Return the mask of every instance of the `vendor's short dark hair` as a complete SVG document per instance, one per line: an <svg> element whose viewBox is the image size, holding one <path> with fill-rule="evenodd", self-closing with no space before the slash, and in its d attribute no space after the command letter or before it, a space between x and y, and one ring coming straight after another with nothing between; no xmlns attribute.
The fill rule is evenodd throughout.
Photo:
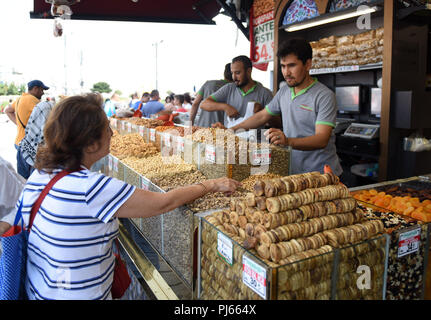
<svg viewBox="0 0 431 320"><path fill-rule="evenodd" d="M288 55L292 54L296 55L298 59L302 61L305 64L307 60L312 59L312 50L311 46L308 41L303 38L295 38L282 42L278 50L277 56L280 60Z"/></svg>
<svg viewBox="0 0 431 320"><path fill-rule="evenodd" d="M233 81L231 67L231 63L229 63L225 65L224 76L225 79L231 81Z"/></svg>
<svg viewBox="0 0 431 320"><path fill-rule="evenodd" d="M159 91L157 90L152 90L150 94L150 97L153 98L155 97L159 97Z"/></svg>
<svg viewBox="0 0 431 320"><path fill-rule="evenodd" d="M245 55L241 55L232 59L232 63L238 62L242 62L245 69L246 71L248 68L252 68L252 63L250 59L246 56Z"/></svg>

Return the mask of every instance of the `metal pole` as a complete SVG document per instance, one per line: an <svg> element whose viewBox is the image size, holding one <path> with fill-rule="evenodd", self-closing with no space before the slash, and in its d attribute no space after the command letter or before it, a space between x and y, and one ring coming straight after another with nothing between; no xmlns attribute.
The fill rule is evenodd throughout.
<svg viewBox="0 0 431 320"><path fill-rule="evenodd" d="M156 41L155 45L156 59L155 65L156 63L156 86L155 88L157 91L158 87L158 44Z"/></svg>

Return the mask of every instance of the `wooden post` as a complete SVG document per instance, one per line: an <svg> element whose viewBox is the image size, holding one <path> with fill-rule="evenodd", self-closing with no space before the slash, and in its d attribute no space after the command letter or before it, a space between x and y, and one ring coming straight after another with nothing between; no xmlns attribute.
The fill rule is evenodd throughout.
<svg viewBox="0 0 431 320"><path fill-rule="evenodd" d="M380 133L380 146L379 169L379 181L383 181L387 180L388 171L389 151L390 125L390 115L391 93L392 56L393 29L394 19L394 2L391 0L384 0L384 46L383 59L382 82L382 101L381 110Z"/></svg>

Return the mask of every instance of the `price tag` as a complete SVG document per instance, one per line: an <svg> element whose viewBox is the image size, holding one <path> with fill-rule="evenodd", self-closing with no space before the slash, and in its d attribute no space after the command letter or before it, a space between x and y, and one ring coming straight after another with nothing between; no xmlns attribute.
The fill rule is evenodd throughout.
<svg viewBox="0 0 431 320"><path fill-rule="evenodd" d="M233 262L233 245L231 239L226 236L222 233L218 231L217 245L217 249L218 253L223 259L225 261L230 265L232 266Z"/></svg>
<svg viewBox="0 0 431 320"><path fill-rule="evenodd" d="M109 171L111 171L113 167L113 159L110 155L108 158L108 165Z"/></svg>
<svg viewBox="0 0 431 320"><path fill-rule="evenodd" d="M252 151L252 164L255 165L267 165L271 164L271 150L269 149L257 149Z"/></svg>
<svg viewBox="0 0 431 320"><path fill-rule="evenodd" d="M140 136L141 135L143 138L144 134L144 126L138 126L138 131Z"/></svg>
<svg viewBox="0 0 431 320"><path fill-rule="evenodd" d="M125 121L121 121L121 128L124 132L126 130L125 127L126 124Z"/></svg>
<svg viewBox="0 0 431 320"><path fill-rule="evenodd" d="M214 145L206 145L205 150L205 158L206 162L213 163L217 162L216 161L216 149Z"/></svg>
<svg viewBox="0 0 431 320"><path fill-rule="evenodd" d="M156 139L156 130L154 129L150 129L150 141L155 141Z"/></svg>
<svg viewBox="0 0 431 320"><path fill-rule="evenodd" d="M398 258L408 255L415 252L419 250L421 233L421 227L416 229L404 232L399 235L398 250Z"/></svg>
<svg viewBox="0 0 431 320"><path fill-rule="evenodd" d="M113 158L113 170L118 173L118 160L117 158Z"/></svg>
<svg viewBox="0 0 431 320"><path fill-rule="evenodd" d="M264 299L268 298L267 297L267 288L266 273L266 269L261 266L249 258L244 253L243 258L243 283L253 290L255 292Z"/></svg>
<svg viewBox="0 0 431 320"><path fill-rule="evenodd" d="M164 141L164 145L168 147L171 147L171 142L170 137L172 136L168 133L165 133L163 137Z"/></svg>
<svg viewBox="0 0 431 320"><path fill-rule="evenodd" d="M127 127L128 133L131 133L132 131L132 123L128 122L127 123Z"/></svg>
<svg viewBox="0 0 431 320"><path fill-rule="evenodd" d="M141 178L141 188L148 191L149 190L150 182L148 180Z"/></svg>
<svg viewBox="0 0 431 320"><path fill-rule="evenodd" d="M184 143L185 145L184 139L183 137L177 136L177 151L182 152L184 152Z"/></svg>

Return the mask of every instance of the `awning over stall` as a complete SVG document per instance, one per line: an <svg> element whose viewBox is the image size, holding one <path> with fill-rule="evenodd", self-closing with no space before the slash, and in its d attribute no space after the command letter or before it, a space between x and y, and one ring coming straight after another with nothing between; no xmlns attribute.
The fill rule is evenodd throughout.
<svg viewBox="0 0 431 320"><path fill-rule="evenodd" d="M70 19L88 20L127 21L152 22L177 23L200 24L215 24L212 20L219 12L221 8L220 4L214 0L158 0L154 1L142 0L88 0L72 1L60 0L65 3L77 2L69 6L73 13ZM43 0L34 0L34 8L29 17L37 19L54 18L51 14L51 4Z"/></svg>

